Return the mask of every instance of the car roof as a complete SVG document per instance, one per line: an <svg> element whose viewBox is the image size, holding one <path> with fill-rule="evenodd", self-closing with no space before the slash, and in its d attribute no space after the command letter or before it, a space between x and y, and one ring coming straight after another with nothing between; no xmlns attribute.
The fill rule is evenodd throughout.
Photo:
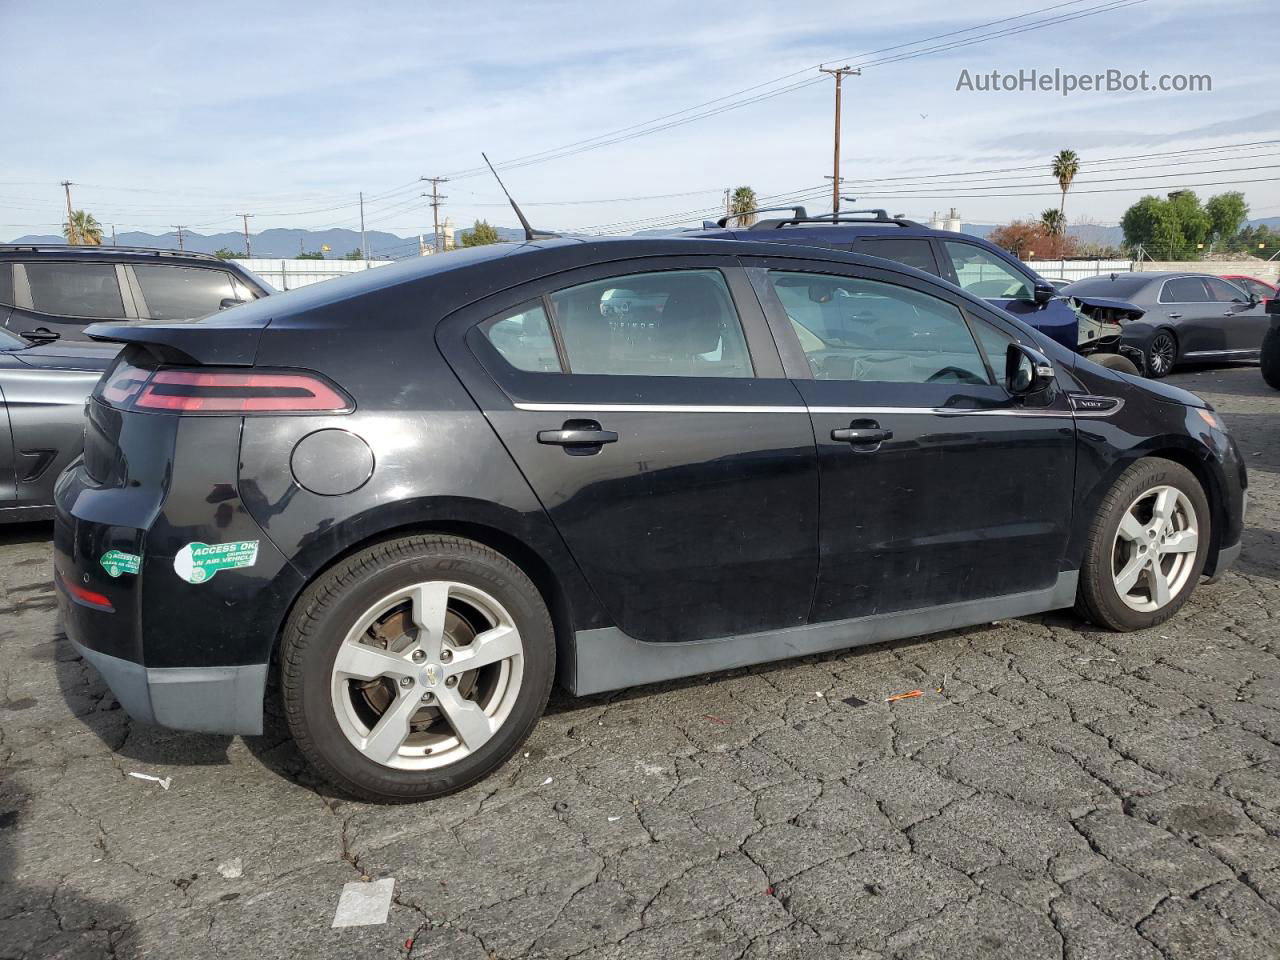
<svg viewBox="0 0 1280 960"><path fill-rule="evenodd" d="M0 244L0 260L43 260L92 259L139 263L154 262L159 259L180 261L185 265L234 265L234 261L225 261L206 253L159 248L97 245L47 244Z"/></svg>
<svg viewBox="0 0 1280 960"><path fill-rule="evenodd" d="M429 285L430 295L422 298L436 318L502 290L576 268L627 260L680 256L759 257L796 259L860 265L902 274L943 287L986 311L991 306L939 277L894 261L822 247L782 246L776 243L680 236L675 237L618 237L538 239L531 241L498 243L403 260L375 270L362 271L261 299L196 322L229 324L284 321L366 296L391 296L398 290Z"/></svg>

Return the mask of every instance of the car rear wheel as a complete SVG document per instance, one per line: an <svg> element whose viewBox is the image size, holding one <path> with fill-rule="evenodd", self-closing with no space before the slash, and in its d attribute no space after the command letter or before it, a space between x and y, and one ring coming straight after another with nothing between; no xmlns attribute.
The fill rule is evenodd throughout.
<svg viewBox="0 0 1280 960"><path fill-rule="evenodd" d="M1152 337L1145 352L1146 368L1147 376L1153 379L1160 379L1171 373L1177 360L1178 350L1177 340L1169 330L1158 330Z"/></svg>
<svg viewBox="0 0 1280 960"><path fill-rule="evenodd" d="M288 725L301 751L320 773L355 796L382 801L422 800L461 789L492 773L508 759L533 729L547 702L554 672L555 648L551 620L539 591L523 572L503 556L473 541L443 536L416 536L380 543L339 563L305 591L287 625L281 650L281 686Z"/></svg>
<svg viewBox="0 0 1280 960"><path fill-rule="evenodd" d="M1265 382L1274 389L1280 390L1280 326L1273 325L1267 332L1264 338L1261 350L1261 371Z"/></svg>
<svg viewBox="0 0 1280 960"><path fill-rule="evenodd" d="M1210 509L1202 487L1191 472L1175 462L1149 457L1129 467L1104 499L1090 531L1078 590L1077 611L1090 621L1120 632L1148 628L1171 617L1189 597L1203 569L1210 541Z"/></svg>

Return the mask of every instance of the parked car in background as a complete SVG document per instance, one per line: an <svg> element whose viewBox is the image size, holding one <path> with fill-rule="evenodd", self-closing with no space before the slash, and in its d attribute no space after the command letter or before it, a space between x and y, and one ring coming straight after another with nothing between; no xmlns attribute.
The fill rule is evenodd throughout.
<svg viewBox="0 0 1280 960"><path fill-rule="evenodd" d="M135 718L185 730L260 734L269 664L276 664L286 719L300 750L317 769L352 794L379 800L423 799L462 788L490 774L518 749L543 712L553 680L582 695L1072 606L1101 627L1144 630L1175 614L1202 576L1224 570L1239 553L1246 469L1220 418L1194 394L1098 367L982 299L901 263L810 246L683 239L529 240L407 261L301 289L194 322L94 325L90 335L126 346L89 401L85 454L58 481L53 570L66 632Z"/></svg>
<svg viewBox="0 0 1280 960"><path fill-rule="evenodd" d="M730 227L731 216L707 223L700 230L682 231L681 235L811 245L850 251L897 261L955 283L968 292L1002 308L1064 345L1103 365L1136 375L1140 356L1125 357L1118 323L1140 317L1141 311L1132 304L1110 300L1061 296L1054 281L1048 281L1007 251L978 237L931 228L911 220L890 216L883 209L846 211L837 216L808 216L803 206L754 210L751 215L788 211L792 216L760 219L748 227Z"/></svg>
<svg viewBox="0 0 1280 960"><path fill-rule="evenodd" d="M168 250L90 245L0 245L0 325L15 334L45 330L70 340L84 340L83 327L96 321L141 319L170 320L199 317L268 295L272 288L234 261L223 261L211 255Z"/></svg>
<svg viewBox="0 0 1280 960"><path fill-rule="evenodd" d="M1122 343L1142 353L1146 375L1157 379L1168 375L1180 361L1230 361L1258 359L1269 321L1262 303L1236 285L1220 277L1207 274L1162 272L1112 273L1080 280L1067 287L1064 293L1077 297L1116 297L1135 303L1145 311L1143 318L1123 324Z"/></svg>
<svg viewBox="0 0 1280 960"><path fill-rule="evenodd" d="M99 378L119 350L117 345L57 340L32 342L0 328L0 522L48 519L52 516L53 486L59 474L82 450L85 404Z"/></svg>
<svg viewBox="0 0 1280 960"><path fill-rule="evenodd" d="M1248 275L1225 275L1223 279L1233 282L1247 293L1257 297L1264 305L1277 296L1277 286L1268 282Z"/></svg>

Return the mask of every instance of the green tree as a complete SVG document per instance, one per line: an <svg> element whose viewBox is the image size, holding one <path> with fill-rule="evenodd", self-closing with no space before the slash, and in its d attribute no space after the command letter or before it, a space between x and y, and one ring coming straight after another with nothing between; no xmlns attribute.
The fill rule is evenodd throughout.
<svg viewBox="0 0 1280 960"><path fill-rule="evenodd" d="M1065 218L1060 209L1048 208L1041 213L1040 222L1047 232L1054 236L1061 236L1065 234L1066 223Z"/></svg>
<svg viewBox="0 0 1280 960"><path fill-rule="evenodd" d="M223 247L214 251L213 255L220 260L228 260L238 258L244 258L244 252L237 252L225 247Z"/></svg>
<svg viewBox="0 0 1280 960"><path fill-rule="evenodd" d="M500 238L495 228L483 220L476 220L472 228L461 237L461 246L470 247L485 245L500 242Z"/></svg>
<svg viewBox="0 0 1280 960"><path fill-rule="evenodd" d="M1212 196L1205 204L1204 209L1209 219L1211 236L1218 242L1225 244L1232 240L1240 231L1241 226L1248 216L1248 206L1243 194L1237 190Z"/></svg>
<svg viewBox="0 0 1280 960"><path fill-rule="evenodd" d="M308 252L300 252L295 259L304 260L324 260L325 258L322 252L318 251L312 251Z"/></svg>
<svg viewBox="0 0 1280 960"><path fill-rule="evenodd" d="M364 259L362 251L358 249L354 249L343 257L344 260L352 261L356 261Z"/></svg>
<svg viewBox="0 0 1280 960"><path fill-rule="evenodd" d="M1212 217L1192 190L1181 190L1170 193L1165 199L1150 194L1142 198L1128 209L1120 220L1126 243L1132 246L1141 245L1152 258L1172 260L1196 260L1204 254L1204 246L1214 230Z"/></svg>
<svg viewBox="0 0 1280 960"><path fill-rule="evenodd" d="M752 225L756 218L749 212L757 208L758 202L755 191L750 186L738 186L732 193L730 203L730 214L736 217L738 226L746 227Z"/></svg>
<svg viewBox="0 0 1280 960"><path fill-rule="evenodd" d="M100 224L92 215L83 210L77 210L72 213L70 219L63 226L63 232L68 244L77 245L101 245L103 233Z"/></svg>
<svg viewBox="0 0 1280 960"><path fill-rule="evenodd" d="M1079 159L1075 151L1065 149L1060 151L1053 159L1051 165L1052 174L1059 184L1061 192L1060 212L1065 217L1065 197L1079 169Z"/></svg>

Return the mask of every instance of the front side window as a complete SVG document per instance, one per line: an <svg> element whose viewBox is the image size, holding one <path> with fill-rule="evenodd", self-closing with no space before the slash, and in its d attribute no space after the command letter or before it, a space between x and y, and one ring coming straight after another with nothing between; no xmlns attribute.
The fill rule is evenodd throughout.
<svg viewBox="0 0 1280 960"><path fill-rule="evenodd" d="M771 271L768 276L790 319L815 379L875 382L990 384L986 366L959 308L936 297L896 285L869 280L819 274Z"/></svg>
<svg viewBox="0 0 1280 960"><path fill-rule="evenodd" d="M885 238L879 239L864 240L856 248L858 252L891 260L937 275L939 271L930 242L926 239Z"/></svg>
<svg viewBox="0 0 1280 960"><path fill-rule="evenodd" d="M1159 303L1190 303L1207 302L1208 298L1204 285L1201 279L1197 277L1182 277L1168 280L1164 285L1159 298Z"/></svg>
<svg viewBox="0 0 1280 960"><path fill-rule="evenodd" d="M45 261L25 263L25 271L31 294L33 309L39 312L56 315L91 318L123 318L124 313L115 265L102 263Z"/></svg>
<svg viewBox="0 0 1280 960"><path fill-rule="evenodd" d="M163 320L187 319L201 317L218 311L224 299L240 299L232 285L230 275L226 271L156 264L135 264L133 270L145 300L148 314L152 319Z"/></svg>
<svg viewBox="0 0 1280 960"><path fill-rule="evenodd" d="M1032 293L1027 280L995 255L974 244L955 241L945 241L943 246L951 261L959 286L971 294L983 299L1003 299L1032 300Z"/></svg>
<svg viewBox="0 0 1280 960"><path fill-rule="evenodd" d="M541 302L524 305L481 324L481 330L497 351L516 369L533 372L560 372L561 368L547 316Z"/></svg>
<svg viewBox="0 0 1280 960"><path fill-rule="evenodd" d="M1203 278L1208 289L1212 300L1216 302L1233 303L1247 303L1249 298L1243 290L1232 283L1216 278Z"/></svg>
<svg viewBox="0 0 1280 960"><path fill-rule="evenodd" d="M568 372L576 374L603 374L637 376L752 377L753 371L742 327L723 275L716 269L664 271L616 277L576 286L550 294L549 300L564 349Z"/></svg>

